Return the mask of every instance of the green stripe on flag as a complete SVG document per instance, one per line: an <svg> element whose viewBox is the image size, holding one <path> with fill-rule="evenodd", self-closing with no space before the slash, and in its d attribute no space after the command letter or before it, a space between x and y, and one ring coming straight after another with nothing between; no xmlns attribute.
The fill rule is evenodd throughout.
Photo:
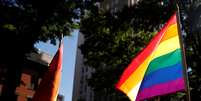
<svg viewBox="0 0 201 101"><path fill-rule="evenodd" d="M173 65L179 62L179 60L180 62L182 58L181 53L181 49L177 49L174 51L159 57L151 61L149 65L145 75L147 75L154 71L159 70L157 69L165 68L165 67Z"/></svg>

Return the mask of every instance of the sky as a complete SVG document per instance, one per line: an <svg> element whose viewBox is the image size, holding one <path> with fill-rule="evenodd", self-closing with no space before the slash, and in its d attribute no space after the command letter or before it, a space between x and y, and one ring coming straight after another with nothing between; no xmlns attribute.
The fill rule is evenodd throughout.
<svg viewBox="0 0 201 101"><path fill-rule="evenodd" d="M64 37L63 44L64 42L63 59L63 63L62 78L60 88L59 94L65 95L64 96L65 101L71 101L72 99L73 82L74 75L74 71L76 55L77 48L78 32L80 31L76 30L70 34L72 35L70 36ZM42 51L47 53L51 55L52 57L56 53L58 46L58 42L57 45L55 45L50 44L50 42L44 43L45 42L40 42L34 45Z"/></svg>

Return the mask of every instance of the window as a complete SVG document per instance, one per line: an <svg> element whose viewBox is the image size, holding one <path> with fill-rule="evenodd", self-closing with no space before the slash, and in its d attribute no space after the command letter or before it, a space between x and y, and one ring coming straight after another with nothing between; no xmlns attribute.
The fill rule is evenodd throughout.
<svg viewBox="0 0 201 101"><path fill-rule="evenodd" d="M82 73L84 73L84 69L86 68L82 67Z"/></svg>
<svg viewBox="0 0 201 101"><path fill-rule="evenodd" d="M38 83L39 78L35 75L32 75L31 80L31 82L30 89L35 90L37 89Z"/></svg>
<svg viewBox="0 0 201 101"><path fill-rule="evenodd" d="M88 67L86 67L86 72L88 72Z"/></svg>
<svg viewBox="0 0 201 101"><path fill-rule="evenodd" d="M6 76L8 72L8 67L7 69L6 65L0 65L0 84L4 83L6 79Z"/></svg>
<svg viewBox="0 0 201 101"><path fill-rule="evenodd" d="M27 98L27 101L32 101L32 99L29 95Z"/></svg>

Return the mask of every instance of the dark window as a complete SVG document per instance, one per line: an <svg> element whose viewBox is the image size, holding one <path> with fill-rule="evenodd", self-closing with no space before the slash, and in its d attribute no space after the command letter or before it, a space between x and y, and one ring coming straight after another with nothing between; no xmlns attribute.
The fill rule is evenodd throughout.
<svg viewBox="0 0 201 101"><path fill-rule="evenodd" d="M32 101L32 98L29 98L28 96L27 101Z"/></svg>
<svg viewBox="0 0 201 101"><path fill-rule="evenodd" d="M37 89L38 85L39 77L35 75L32 75L31 80L30 89L35 90Z"/></svg>

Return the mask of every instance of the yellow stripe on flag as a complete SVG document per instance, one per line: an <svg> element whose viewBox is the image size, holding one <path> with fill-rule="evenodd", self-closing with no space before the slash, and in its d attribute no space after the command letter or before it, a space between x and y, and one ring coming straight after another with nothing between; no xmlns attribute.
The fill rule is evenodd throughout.
<svg viewBox="0 0 201 101"><path fill-rule="evenodd" d="M161 56L171 52L179 48L180 48L179 39L179 38L180 37L176 36L172 38L162 42L163 43L160 43L156 50L154 52L154 56L151 58L154 59Z"/></svg>
<svg viewBox="0 0 201 101"><path fill-rule="evenodd" d="M150 61L151 57L150 55L149 57L145 59L145 60L136 70L125 82L125 84L124 82L120 88L120 89L126 93L130 92L130 91L133 87L134 89L136 85L141 81L142 81L144 74Z"/></svg>
<svg viewBox="0 0 201 101"><path fill-rule="evenodd" d="M127 96L132 100L130 101L135 101L138 93L139 87L140 89L141 82L139 82L134 88L129 91L131 92L128 92Z"/></svg>

